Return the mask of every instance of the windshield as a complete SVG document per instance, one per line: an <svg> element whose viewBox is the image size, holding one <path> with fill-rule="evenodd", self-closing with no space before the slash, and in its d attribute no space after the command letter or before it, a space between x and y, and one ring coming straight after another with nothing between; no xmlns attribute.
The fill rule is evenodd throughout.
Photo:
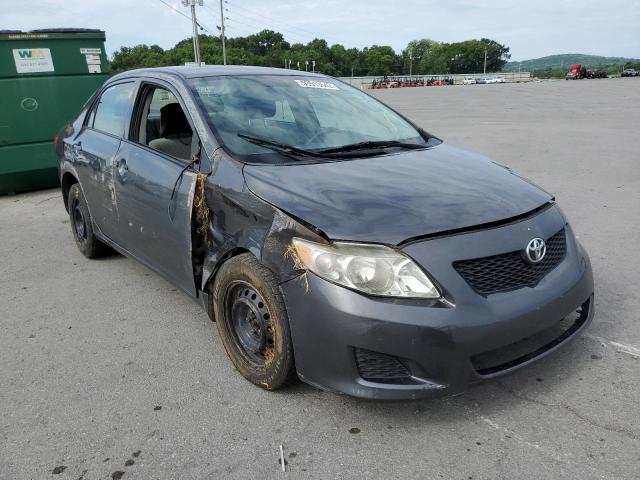
<svg viewBox="0 0 640 480"><path fill-rule="evenodd" d="M191 79L190 84L206 115L209 124L227 149L247 162L265 162L282 161L282 157L274 151L274 144L290 146L294 154L301 151L315 152L363 143L378 142L400 143L427 147L427 142L412 125L388 108L357 89L330 78L302 76L255 75L251 76L228 76L206 77ZM367 152L373 154L386 153L381 150ZM260 142L256 139L270 142Z"/></svg>

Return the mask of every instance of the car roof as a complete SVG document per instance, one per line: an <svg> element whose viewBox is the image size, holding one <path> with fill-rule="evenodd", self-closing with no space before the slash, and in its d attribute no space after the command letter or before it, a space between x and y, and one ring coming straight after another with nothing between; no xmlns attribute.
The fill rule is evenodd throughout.
<svg viewBox="0 0 640 480"><path fill-rule="evenodd" d="M253 75L307 76L312 77L326 77L323 75L315 73L296 70L266 67L235 65L208 65L206 66L174 66L137 69L124 72L113 77L118 78L142 76L154 76L154 74L168 74L180 77L184 79L203 77L218 76Z"/></svg>

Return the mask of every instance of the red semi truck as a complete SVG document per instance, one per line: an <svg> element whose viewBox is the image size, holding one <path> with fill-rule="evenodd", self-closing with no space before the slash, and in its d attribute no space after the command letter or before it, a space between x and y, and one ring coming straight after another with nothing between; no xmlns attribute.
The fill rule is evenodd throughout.
<svg viewBox="0 0 640 480"><path fill-rule="evenodd" d="M587 74L586 67L580 64L572 64L569 69L565 77L566 80L575 80L579 79L586 78Z"/></svg>
<svg viewBox="0 0 640 480"><path fill-rule="evenodd" d="M566 80L575 80L585 78L607 78L607 72L600 70L587 70L586 67L580 64L573 64L568 68L570 68L565 77Z"/></svg>

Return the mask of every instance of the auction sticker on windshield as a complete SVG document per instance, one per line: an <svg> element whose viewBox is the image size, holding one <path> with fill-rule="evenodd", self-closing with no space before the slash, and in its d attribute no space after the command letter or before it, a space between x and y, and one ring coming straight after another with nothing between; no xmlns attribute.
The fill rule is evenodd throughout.
<svg viewBox="0 0 640 480"><path fill-rule="evenodd" d="M293 81L295 81L299 86L307 88L327 89L336 90L340 89L334 84L329 82L325 82L308 80L297 80L297 79Z"/></svg>
<svg viewBox="0 0 640 480"><path fill-rule="evenodd" d="M216 94L213 86L199 86L195 88L197 89L196 90L199 95L199 96L204 97L215 96Z"/></svg>

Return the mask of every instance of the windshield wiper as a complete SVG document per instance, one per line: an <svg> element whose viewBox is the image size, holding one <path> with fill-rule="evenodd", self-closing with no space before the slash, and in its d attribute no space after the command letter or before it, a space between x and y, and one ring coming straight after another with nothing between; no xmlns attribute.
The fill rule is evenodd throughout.
<svg viewBox="0 0 640 480"><path fill-rule="evenodd" d="M266 147L271 149L280 151L286 153L290 153L303 156L318 157L323 156L314 152L298 148L287 144L276 142L266 139L245 134L241 133L237 133L237 136L257 145Z"/></svg>
<svg viewBox="0 0 640 480"><path fill-rule="evenodd" d="M317 153L322 154L329 154L349 152L358 150L381 149L395 147L409 149L419 149L426 148L426 145L390 140L388 141L365 141L326 149L318 150Z"/></svg>
<svg viewBox="0 0 640 480"><path fill-rule="evenodd" d="M360 150L371 150L388 148L392 147L410 149L419 149L426 148L427 145L416 144L392 140L386 141L367 141L319 150L313 151L305 150L288 144L277 142L271 140L242 133L237 133L237 136L242 138L252 143L288 154L292 154L317 158L321 158L327 156L334 157L344 153Z"/></svg>

